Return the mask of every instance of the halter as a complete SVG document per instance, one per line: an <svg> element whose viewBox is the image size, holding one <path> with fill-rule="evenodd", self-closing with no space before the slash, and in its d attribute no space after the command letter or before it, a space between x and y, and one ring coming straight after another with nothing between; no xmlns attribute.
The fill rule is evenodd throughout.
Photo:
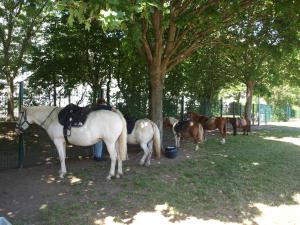
<svg viewBox="0 0 300 225"><path fill-rule="evenodd" d="M22 132L26 131L22 128L24 124L27 124L29 126L30 124L27 120L27 114L25 109L24 111L19 114L21 114L20 118L19 122L20 121L17 125L16 123L16 128L20 130ZM23 117L24 117L24 121L21 123Z"/></svg>

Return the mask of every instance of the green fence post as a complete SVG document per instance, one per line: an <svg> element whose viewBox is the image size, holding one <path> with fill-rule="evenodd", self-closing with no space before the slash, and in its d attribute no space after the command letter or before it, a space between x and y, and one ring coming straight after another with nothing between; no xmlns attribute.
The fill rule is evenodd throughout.
<svg viewBox="0 0 300 225"><path fill-rule="evenodd" d="M24 137L23 133L19 135L18 157L18 168L23 168L24 160ZM23 80L19 85L19 116L20 118L20 113L22 109L23 103L24 85Z"/></svg>
<svg viewBox="0 0 300 225"><path fill-rule="evenodd" d="M252 125L254 125L255 121L255 117L254 104L252 104Z"/></svg>
<svg viewBox="0 0 300 225"><path fill-rule="evenodd" d="M258 121L258 126L260 126L260 100L258 96L257 99L257 107L258 119L257 117Z"/></svg>
<svg viewBox="0 0 300 225"><path fill-rule="evenodd" d="M268 120L267 115L267 107L266 105L264 110L265 120L265 126L267 123L267 118Z"/></svg>

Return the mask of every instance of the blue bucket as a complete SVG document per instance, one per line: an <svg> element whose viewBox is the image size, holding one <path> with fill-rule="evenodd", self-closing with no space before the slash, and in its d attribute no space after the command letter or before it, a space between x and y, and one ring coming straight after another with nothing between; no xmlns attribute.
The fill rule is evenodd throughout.
<svg viewBox="0 0 300 225"><path fill-rule="evenodd" d="M176 146L169 146L165 148L165 156L168 158L176 158L177 156L178 151L177 150Z"/></svg>

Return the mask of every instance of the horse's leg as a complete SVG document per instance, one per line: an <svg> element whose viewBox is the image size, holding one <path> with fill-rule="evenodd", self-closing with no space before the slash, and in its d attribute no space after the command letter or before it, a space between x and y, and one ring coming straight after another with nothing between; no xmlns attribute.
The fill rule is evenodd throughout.
<svg viewBox="0 0 300 225"><path fill-rule="evenodd" d="M120 147L117 141L115 145L117 154L118 167L118 171L116 177L116 178L120 178L122 175L123 174L122 169L122 163L123 159L122 161L121 156L119 150ZM128 154L127 152L126 159L128 159Z"/></svg>
<svg viewBox="0 0 300 225"><path fill-rule="evenodd" d="M142 148L144 153L139 163L140 165L144 165L146 159L149 153L149 149L148 148L147 143L140 143L140 147Z"/></svg>
<svg viewBox="0 0 300 225"><path fill-rule="evenodd" d="M203 129L203 136L205 142L206 140L206 129Z"/></svg>
<svg viewBox="0 0 300 225"><path fill-rule="evenodd" d="M199 149L199 142L197 140L195 141L196 143L195 151L198 151Z"/></svg>
<svg viewBox="0 0 300 225"><path fill-rule="evenodd" d="M66 144L64 139L56 139L55 138L54 143L56 147L58 152L61 165L61 169L59 170L59 174L60 178L63 178L67 171L66 170L65 160L66 154Z"/></svg>
<svg viewBox="0 0 300 225"><path fill-rule="evenodd" d="M153 151L153 140L151 141L147 144L149 152L148 153L145 164L146 166L150 166L151 162L151 159Z"/></svg>
<svg viewBox="0 0 300 225"><path fill-rule="evenodd" d="M116 176L116 178L120 178L122 175L123 174L122 169L122 160L120 154L118 154L118 172Z"/></svg>
<svg viewBox="0 0 300 225"><path fill-rule="evenodd" d="M236 124L232 124L233 128L233 134L234 136L237 135L237 128Z"/></svg>
<svg viewBox="0 0 300 225"><path fill-rule="evenodd" d="M176 147L178 147L179 149L180 145L180 141L181 137L180 136L176 136Z"/></svg>
<svg viewBox="0 0 300 225"><path fill-rule="evenodd" d="M222 127L219 127L219 131L221 135L221 144L225 144L226 140L225 142L225 138L226 134L224 132L224 127L220 126Z"/></svg>
<svg viewBox="0 0 300 225"><path fill-rule="evenodd" d="M117 154L115 146L115 144L111 143L109 143L105 142L106 146L110 156L111 161L111 165L109 175L107 176L107 180L110 180L112 176L116 175L115 174L115 169L117 158Z"/></svg>

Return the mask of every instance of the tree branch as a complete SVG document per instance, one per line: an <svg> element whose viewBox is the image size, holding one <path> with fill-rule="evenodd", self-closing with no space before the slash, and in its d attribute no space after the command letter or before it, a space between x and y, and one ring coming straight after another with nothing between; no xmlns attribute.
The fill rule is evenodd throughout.
<svg viewBox="0 0 300 225"><path fill-rule="evenodd" d="M150 46L149 45L147 38L148 25L146 20L144 18L140 19L142 20L142 33L141 40L143 45L144 53L145 53L148 64L151 65L151 64L153 60L153 58Z"/></svg>

